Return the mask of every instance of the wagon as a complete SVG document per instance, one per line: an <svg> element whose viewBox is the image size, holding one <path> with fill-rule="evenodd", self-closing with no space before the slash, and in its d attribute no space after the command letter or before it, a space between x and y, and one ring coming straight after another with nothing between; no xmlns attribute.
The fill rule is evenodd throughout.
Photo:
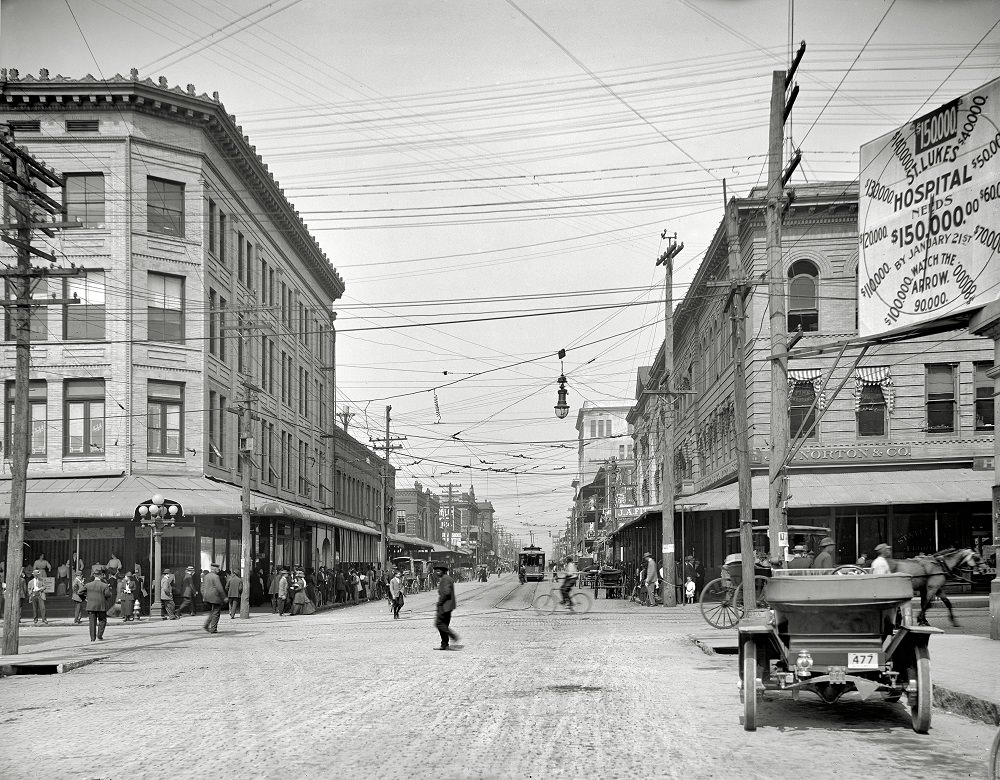
<svg viewBox="0 0 1000 780"><path fill-rule="evenodd" d="M910 577L904 574L873 575L852 565L822 570L780 570L767 582L765 596L770 608L745 616L739 625L740 694L744 708L744 729L755 731L758 699L767 692L789 692L795 699L802 690L813 692L831 704L845 694L856 691L863 701L875 695L893 703L906 696L914 731L925 734L930 728L932 692L928 643L932 633L942 633L940 629L911 625L909 603L913 595Z"/></svg>
<svg viewBox="0 0 1000 780"><path fill-rule="evenodd" d="M700 608L703 618L715 628L724 629L734 628L742 616L743 606L742 581L742 557L740 551L740 528L726 530L725 539L728 553L720 570L720 577L709 581L702 589L700 597ZM769 539L767 526L752 527L752 537L755 558L754 577L755 603L758 608L766 607L765 588L768 579L771 575L771 567L768 560ZM821 538L830 534L827 527L799 525L791 525L787 527L791 545L801 545L813 550Z"/></svg>

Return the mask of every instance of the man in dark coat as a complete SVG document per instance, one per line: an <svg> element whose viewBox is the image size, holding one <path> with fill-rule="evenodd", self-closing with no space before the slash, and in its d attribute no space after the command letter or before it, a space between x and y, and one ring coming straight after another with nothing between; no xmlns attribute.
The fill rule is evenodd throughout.
<svg viewBox="0 0 1000 780"><path fill-rule="evenodd" d="M203 626L204 630L209 633L217 633L218 625L222 609L228 598L219 575L219 565L212 562L210 572L204 576L202 584L202 599L208 605L210 612Z"/></svg>
<svg viewBox="0 0 1000 780"><path fill-rule="evenodd" d="M94 572L94 579L86 583L80 592L84 599L89 616L89 629L91 641L102 640L107 624L107 612L109 605L113 602L114 596L111 586L106 580L104 566L96 566Z"/></svg>
<svg viewBox="0 0 1000 780"><path fill-rule="evenodd" d="M195 581L195 569L192 565L186 568L182 584L182 602L176 613L178 617L182 616L186 608L190 606L192 616L196 614L196 605L195 601L198 594L197 587Z"/></svg>
<svg viewBox="0 0 1000 780"><path fill-rule="evenodd" d="M244 584L240 576L238 571L232 571L226 582L226 589L229 605L229 611L231 619L235 619L236 615L240 608L241 604L241 596L244 589Z"/></svg>
<svg viewBox="0 0 1000 780"><path fill-rule="evenodd" d="M440 575L438 586L438 597L437 601L435 627L439 632L441 640L439 650L460 649L463 645L457 644L458 636L450 627L451 616L456 606L456 599L453 580L448 573L448 567L443 564L436 564L433 569Z"/></svg>

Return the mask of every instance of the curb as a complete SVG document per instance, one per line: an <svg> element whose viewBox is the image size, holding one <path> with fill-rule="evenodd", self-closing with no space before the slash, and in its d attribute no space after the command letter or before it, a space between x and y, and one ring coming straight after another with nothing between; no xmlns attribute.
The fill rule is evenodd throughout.
<svg viewBox="0 0 1000 780"><path fill-rule="evenodd" d="M939 684L933 684L933 705L941 709L994 726L1000 725L1000 705L994 702L948 688Z"/></svg>

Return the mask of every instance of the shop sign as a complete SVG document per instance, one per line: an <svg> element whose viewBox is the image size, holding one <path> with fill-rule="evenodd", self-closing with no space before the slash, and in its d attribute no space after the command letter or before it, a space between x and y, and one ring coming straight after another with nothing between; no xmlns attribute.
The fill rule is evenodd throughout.
<svg viewBox="0 0 1000 780"><path fill-rule="evenodd" d="M792 462L842 462L879 461L907 459L912 457L912 450L910 446L904 445L882 444L875 445L814 447L805 447L796 454ZM751 462L756 464L769 463L769 450L756 449L751 452Z"/></svg>
<svg viewBox="0 0 1000 780"><path fill-rule="evenodd" d="M975 456L973 460L973 471L993 471L995 468L995 456Z"/></svg>
<svg viewBox="0 0 1000 780"><path fill-rule="evenodd" d="M911 331L997 300L1000 287L1000 263L995 262L1000 246L1000 100L999 78L947 103L861 147L860 169L858 298L859 336L866 337Z"/></svg>
<svg viewBox="0 0 1000 780"><path fill-rule="evenodd" d="M660 510L661 506L645 505L631 506L618 507L616 510L616 515L619 520L629 519L638 517L647 512Z"/></svg>
<svg viewBox="0 0 1000 780"><path fill-rule="evenodd" d="M67 540L71 538L70 529L32 528L28 527L23 534L26 541L42 541Z"/></svg>

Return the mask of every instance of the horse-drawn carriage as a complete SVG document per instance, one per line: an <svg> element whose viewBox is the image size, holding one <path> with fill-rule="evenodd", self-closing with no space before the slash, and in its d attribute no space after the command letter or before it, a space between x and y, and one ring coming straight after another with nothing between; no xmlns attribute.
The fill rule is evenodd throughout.
<svg viewBox="0 0 1000 780"><path fill-rule="evenodd" d="M794 697L802 690L812 691L831 704L847 692L857 691L863 700L877 694L891 703L906 695L914 731L925 734L930 727L932 692L928 643L931 633L942 633L938 628L910 625L908 606L914 591L908 574L871 575L854 566L843 566L822 574L811 570L777 570L765 586L768 608L744 619L739 626L740 693L744 707L744 729L755 731L758 699L766 692L789 691ZM903 620L897 619L902 607Z"/></svg>
<svg viewBox="0 0 1000 780"><path fill-rule="evenodd" d="M725 531L728 554L721 568L719 577L710 581L703 587L700 599L700 606L703 617L709 624L721 629L733 628L738 623L743 612L742 556L740 550L740 530L736 528ZM758 607L766 606L764 591L772 572L768 555L769 545L768 526L754 526L752 530L753 546L755 558L754 575L755 601ZM820 538L829 535L829 529L824 527L797 525L789 525L788 530L790 545L803 546L809 549L817 549Z"/></svg>

